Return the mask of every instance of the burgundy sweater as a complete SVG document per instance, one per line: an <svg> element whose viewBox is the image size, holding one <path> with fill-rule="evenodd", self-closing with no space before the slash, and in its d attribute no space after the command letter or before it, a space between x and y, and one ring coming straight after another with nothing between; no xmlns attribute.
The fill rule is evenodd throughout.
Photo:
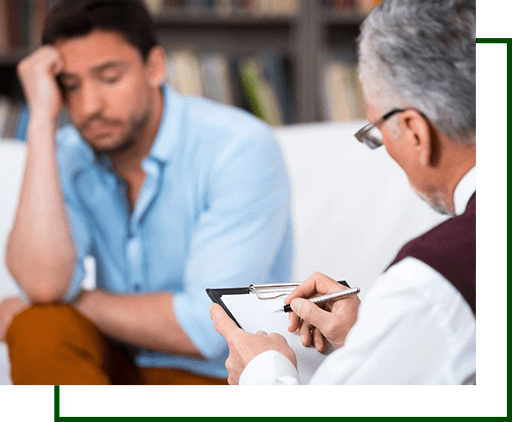
<svg viewBox="0 0 512 422"><path fill-rule="evenodd" d="M422 235L408 242L399 252L390 267L409 256L419 259L443 275L462 295L476 315L476 191L469 201L464 213L449 219Z"/></svg>

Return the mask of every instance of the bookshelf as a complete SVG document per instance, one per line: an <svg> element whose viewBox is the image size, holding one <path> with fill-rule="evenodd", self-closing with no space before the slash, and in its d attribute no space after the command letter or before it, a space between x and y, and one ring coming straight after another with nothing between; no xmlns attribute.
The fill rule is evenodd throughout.
<svg viewBox="0 0 512 422"><path fill-rule="evenodd" d="M369 8L378 0L171 0L146 0L154 16L159 41L169 54L169 63L179 70L186 52L196 67L195 74L201 75L204 95L213 91L204 86L206 77L214 77L213 73L208 75L215 60L227 67L231 75L225 85L231 85L230 93L221 98L230 98L229 102L254 112L254 102L246 85L247 81L256 81L258 75L269 80L249 88L263 93L267 87L270 93L268 101L277 101L280 109L285 102L291 110L281 110L285 116L274 120L271 124L303 123L362 117L361 104L351 113L329 112L328 107L342 106L343 100L335 105L337 95L345 95L346 89L340 90L336 84L347 83L348 78L339 76L344 72L355 74L356 42L360 25ZM14 102L23 101L23 94L16 73L16 65L24 56L37 47L44 10L55 1L49 0L21 0L28 8L28 23L18 29L18 43L0 44L0 95ZM280 75L268 68L268 61L279 64ZM0 0L0 13L11 9L5 9L8 0ZM360 101L360 93L354 93L346 102L351 98ZM178 67L170 62L178 56ZM6 17L3 12L2 22L6 25ZM261 61L262 56L267 63L266 68ZM352 78L350 83L357 85L356 79Z"/></svg>

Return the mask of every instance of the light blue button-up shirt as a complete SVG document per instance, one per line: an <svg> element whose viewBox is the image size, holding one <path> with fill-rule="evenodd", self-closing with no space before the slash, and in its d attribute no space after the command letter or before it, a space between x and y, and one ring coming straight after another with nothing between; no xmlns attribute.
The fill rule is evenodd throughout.
<svg viewBox="0 0 512 422"><path fill-rule="evenodd" d="M164 91L164 110L160 128L149 155L141 163L147 175L134 208L131 212L127 200L125 182L114 173L106 156L96 157L72 126L59 130L57 157L63 194L65 198L67 213L79 259L66 296L69 302L79 293L84 274L83 258L90 254L97 260L96 277L97 288L122 294L127 293L172 292L174 310L179 324L207 361L176 355L167 355L142 349L137 352L136 363L141 366L178 368L213 377L227 377L224 363L227 356L227 347L223 339L215 330L209 315L210 300L204 288L246 286L253 283L290 281L292 258L292 240L289 181L279 148L270 129L259 120L240 110L214 103L205 99L181 96L165 86Z"/></svg>

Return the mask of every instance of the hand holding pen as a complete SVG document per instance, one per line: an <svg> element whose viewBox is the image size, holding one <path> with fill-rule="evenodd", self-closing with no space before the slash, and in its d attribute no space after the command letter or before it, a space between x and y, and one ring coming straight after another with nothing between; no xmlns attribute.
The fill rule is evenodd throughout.
<svg viewBox="0 0 512 422"><path fill-rule="evenodd" d="M317 295L326 295L348 289L331 278L319 273L313 273L285 299L285 305L290 305L292 312L289 313L289 332L298 330L301 337L302 345L307 346L313 344L318 351L323 352L326 347L326 340L336 347L341 347L344 343L347 334L356 321L360 301L353 289L344 300L324 301L324 310L307 298Z"/></svg>
<svg viewBox="0 0 512 422"><path fill-rule="evenodd" d="M360 288L356 287L354 288L349 288L336 292L330 293L323 295L314 297L308 300L318 306L322 306L327 303L347 298L355 294L360 293ZM292 309L290 305L284 305L283 307L276 310L275 312L286 312L284 313L292 312Z"/></svg>

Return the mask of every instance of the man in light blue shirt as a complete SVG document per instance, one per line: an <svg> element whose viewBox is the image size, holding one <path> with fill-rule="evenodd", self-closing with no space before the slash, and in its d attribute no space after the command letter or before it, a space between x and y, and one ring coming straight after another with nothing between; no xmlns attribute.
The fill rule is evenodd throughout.
<svg viewBox="0 0 512 422"><path fill-rule="evenodd" d="M162 84L165 79L165 54L153 41L146 47L139 45L147 30L151 19L139 1L127 1L123 9L117 1L64 1L46 23L44 46L22 62L19 71L31 110L25 178L15 224L8 244L7 261L12 274L24 290L28 303L40 303L29 308L21 301L0 304L0 312L9 308L14 318L5 336L10 350L13 382L22 384L177 383L217 383L226 378L227 346L209 319L209 301L204 288L242 286L257 283L289 281L292 257L292 241L289 182L279 149L270 129L259 120L242 111L199 98L183 97ZM96 260L96 290L83 291L81 286L85 273L82 259L91 254ZM56 110L65 105L74 124L55 133ZM41 93L57 85L56 74L63 98ZM133 27L127 30L112 24L124 20ZM27 348L37 351L37 359L30 358Z"/></svg>

